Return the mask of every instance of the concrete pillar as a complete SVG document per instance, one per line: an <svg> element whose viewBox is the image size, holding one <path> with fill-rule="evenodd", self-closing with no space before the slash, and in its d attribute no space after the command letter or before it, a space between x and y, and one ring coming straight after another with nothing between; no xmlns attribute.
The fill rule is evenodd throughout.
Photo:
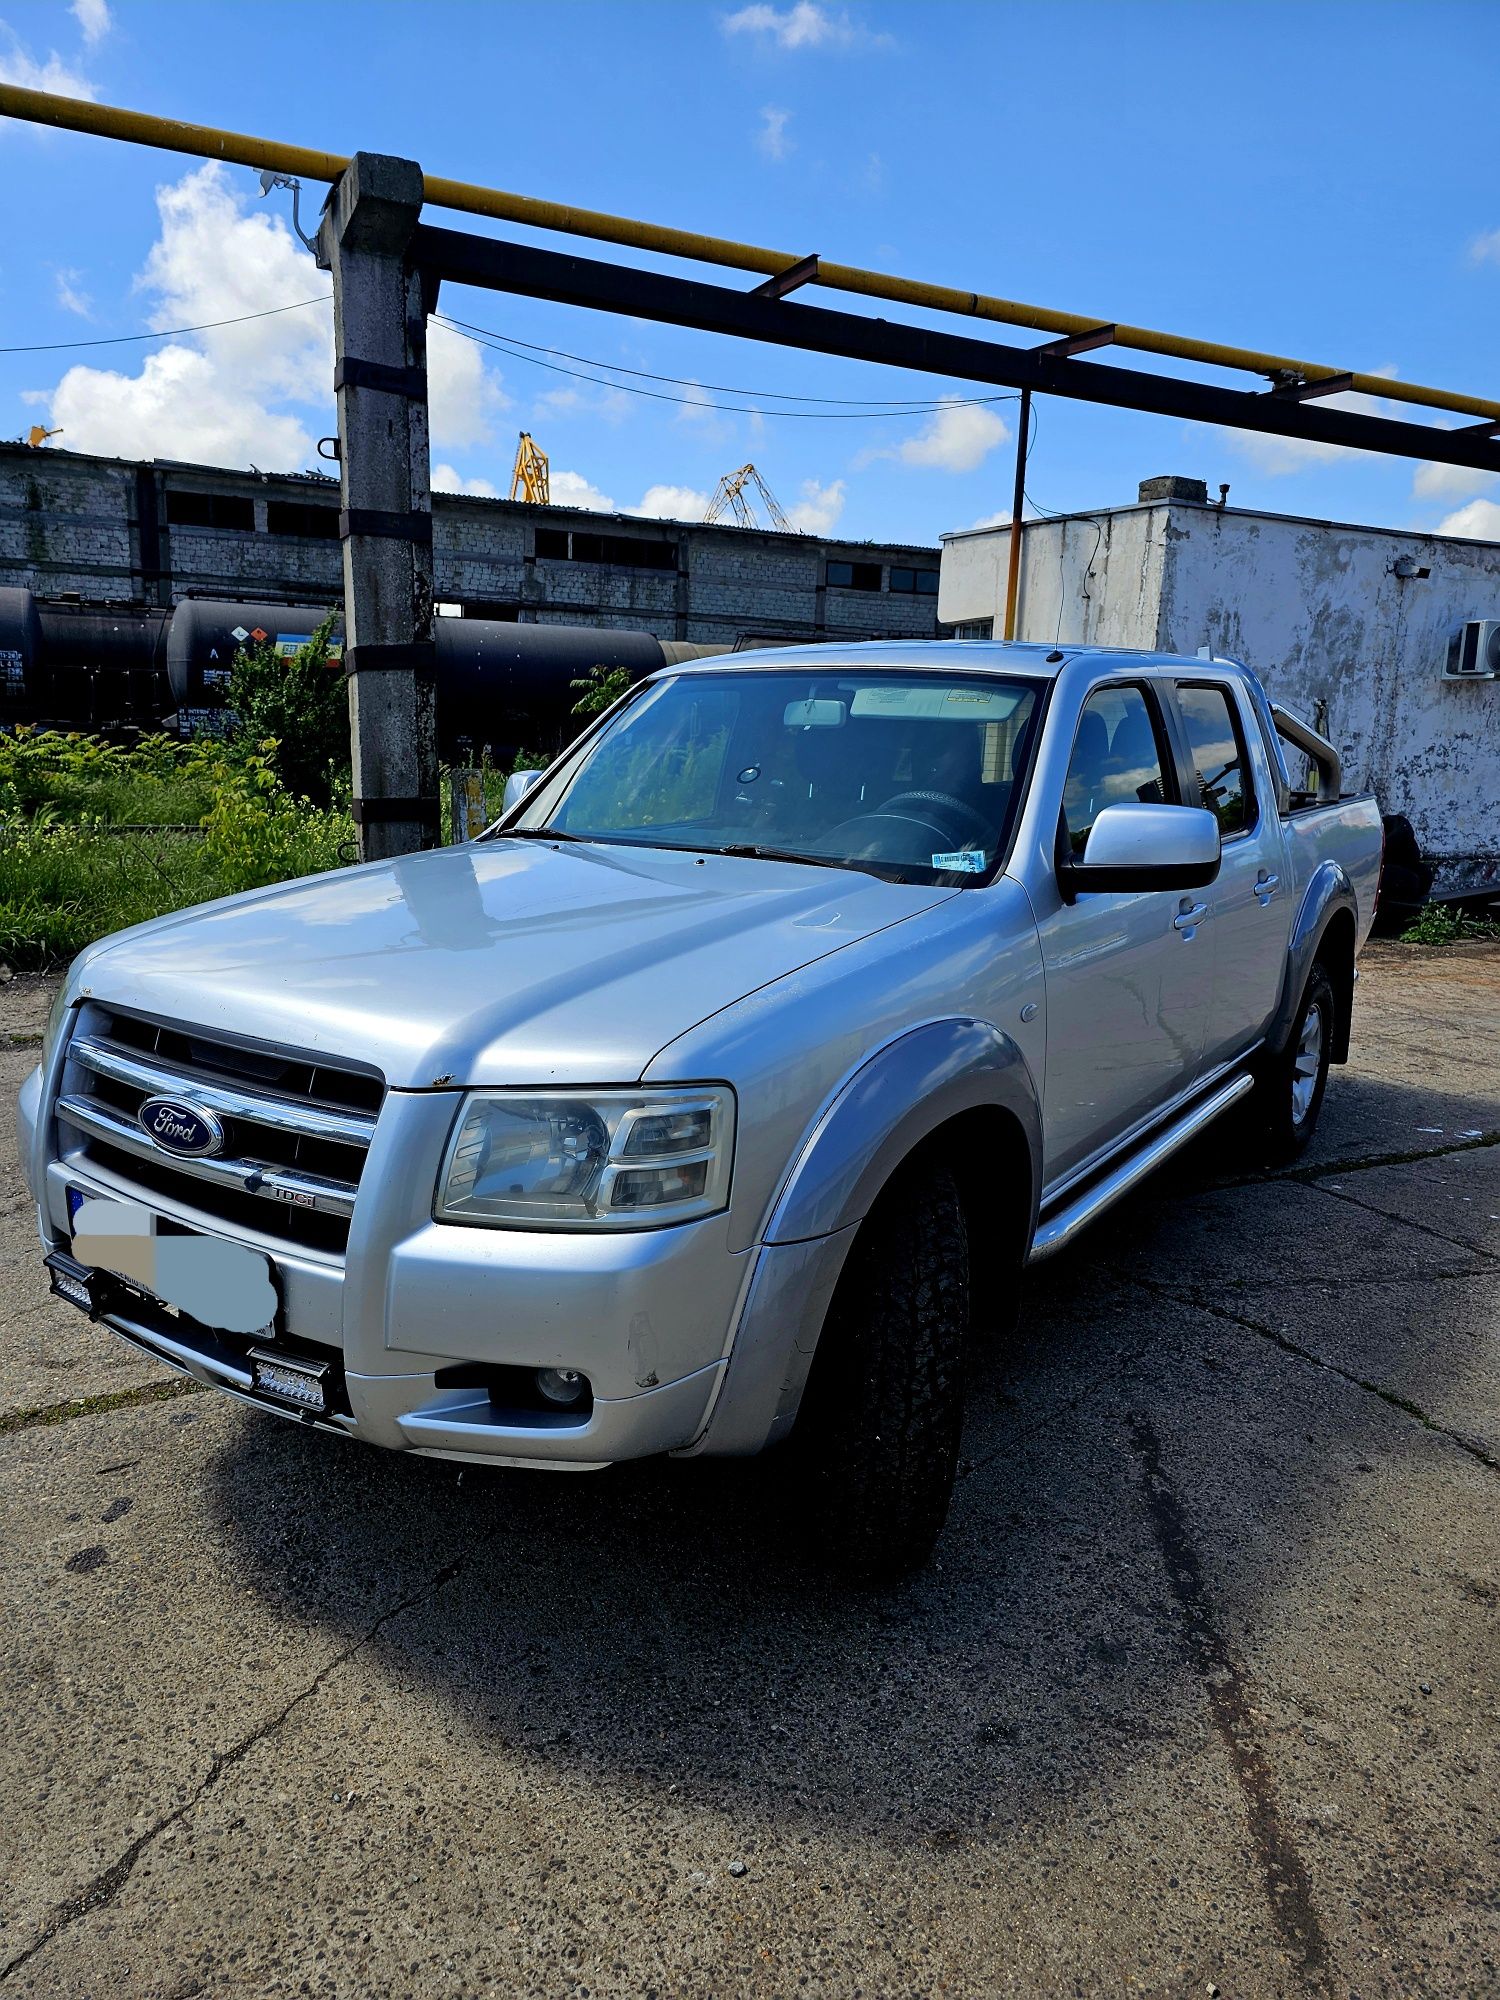
<svg viewBox="0 0 1500 2000"><path fill-rule="evenodd" d="M433 584L426 357L426 310L420 274L409 267L408 252L423 200L423 176L416 162L358 152L330 195L318 235L319 263L332 271L335 308L335 381L341 466L341 515L346 631L345 663L350 686L354 810L363 859L380 859L435 845L441 839L433 652Z"/></svg>

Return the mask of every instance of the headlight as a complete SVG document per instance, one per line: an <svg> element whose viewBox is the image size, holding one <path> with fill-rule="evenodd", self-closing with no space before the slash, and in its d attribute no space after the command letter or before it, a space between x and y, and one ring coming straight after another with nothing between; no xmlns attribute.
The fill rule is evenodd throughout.
<svg viewBox="0 0 1500 2000"><path fill-rule="evenodd" d="M68 997L66 981L56 996L49 1012L43 1035L40 1060L43 1070L47 1068L68 1011Z"/></svg>
<svg viewBox="0 0 1500 2000"><path fill-rule="evenodd" d="M727 1205L734 1136L734 1097L725 1087L661 1091L475 1092L464 1098L440 1175L434 1214L438 1220L534 1229L635 1229L688 1220L719 1211Z"/></svg>

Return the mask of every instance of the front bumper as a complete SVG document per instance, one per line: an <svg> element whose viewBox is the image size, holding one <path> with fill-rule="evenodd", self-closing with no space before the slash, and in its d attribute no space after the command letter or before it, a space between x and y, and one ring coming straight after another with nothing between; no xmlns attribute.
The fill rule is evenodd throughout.
<svg viewBox="0 0 1500 2000"><path fill-rule="evenodd" d="M431 1193L457 1100L455 1092L389 1094L360 1188L346 1257L324 1255L227 1228L220 1219L194 1207L191 1183L171 1198L148 1194L76 1152L57 1157L57 1134L38 1144L45 1099L39 1078L23 1094L20 1114L22 1157L37 1163L40 1229L55 1270L71 1249L68 1191L140 1200L190 1228L251 1243L271 1258L282 1306L278 1334L289 1350L333 1357L339 1367L340 1405L313 1419L259 1394L243 1347L125 1287L101 1285L90 1304L95 1318L168 1365L262 1408L393 1449L474 1461L585 1468L687 1448L699 1438L714 1404L753 1256L729 1250L727 1215L659 1230L590 1235L512 1231L436 1224L430 1219ZM577 1368L592 1385L592 1405L583 1416L496 1407L485 1387L447 1387L437 1379L448 1370Z"/></svg>
<svg viewBox="0 0 1500 2000"><path fill-rule="evenodd" d="M440 1389L432 1375L366 1377L339 1370L331 1383L329 1408L315 1415L261 1392L244 1348L100 1274L88 1271L65 1253L53 1252L46 1260L55 1277L72 1283L58 1294L79 1305L71 1287L85 1286L93 1293L89 1314L143 1352L205 1385L310 1428L420 1454L477 1463L584 1470L680 1448L699 1431L724 1367L720 1362L677 1382L625 1399L596 1399L585 1420L570 1423L565 1412L529 1426L508 1421L493 1408L484 1389ZM316 1351L304 1345L291 1352L310 1358Z"/></svg>

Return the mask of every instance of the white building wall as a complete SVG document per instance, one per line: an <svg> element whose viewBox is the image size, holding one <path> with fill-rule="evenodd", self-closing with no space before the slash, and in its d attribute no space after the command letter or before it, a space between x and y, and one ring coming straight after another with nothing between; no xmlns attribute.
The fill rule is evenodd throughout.
<svg viewBox="0 0 1500 2000"><path fill-rule="evenodd" d="M1373 789L1384 812L1406 814L1445 887L1500 881L1500 681L1454 684L1441 678L1449 638L1466 619L1500 616L1500 545L1347 526L1172 501L1027 524L1023 532L1018 637L1052 642L1136 646L1196 654L1201 647L1246 660L1277 699L1326 730L1342 752L1349 789ZM1003 628L1009 529L949 536L943 546L939 617L957 625L992 619L997 635ZM1393 565L1405 556L1430 575L1397 577Z"/></svg>

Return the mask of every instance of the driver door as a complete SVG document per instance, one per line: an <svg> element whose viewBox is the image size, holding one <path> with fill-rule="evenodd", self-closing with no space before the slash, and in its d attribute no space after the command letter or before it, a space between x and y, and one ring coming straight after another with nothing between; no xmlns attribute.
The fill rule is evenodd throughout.
<svg viewBox="0 0 1500 2000"><path fill-rule="evenodd" d="M1082 893L1070 906L1059 896L1038 924L1046 983L1047 1045L1043 1110L1045 1179L1050 1186L1077 1173L1189 1088L1197 1071L1205 1039L1213 982L1212 948L1203 924L1181 922L1203 899L1166 890L1140 893ZM1092 691L1080 712L1061 807L1059 841L1080 855L1100 810L1121 802L1178 803L1175 769L1155 691L1145 682L1109 684Z"/></svg>

